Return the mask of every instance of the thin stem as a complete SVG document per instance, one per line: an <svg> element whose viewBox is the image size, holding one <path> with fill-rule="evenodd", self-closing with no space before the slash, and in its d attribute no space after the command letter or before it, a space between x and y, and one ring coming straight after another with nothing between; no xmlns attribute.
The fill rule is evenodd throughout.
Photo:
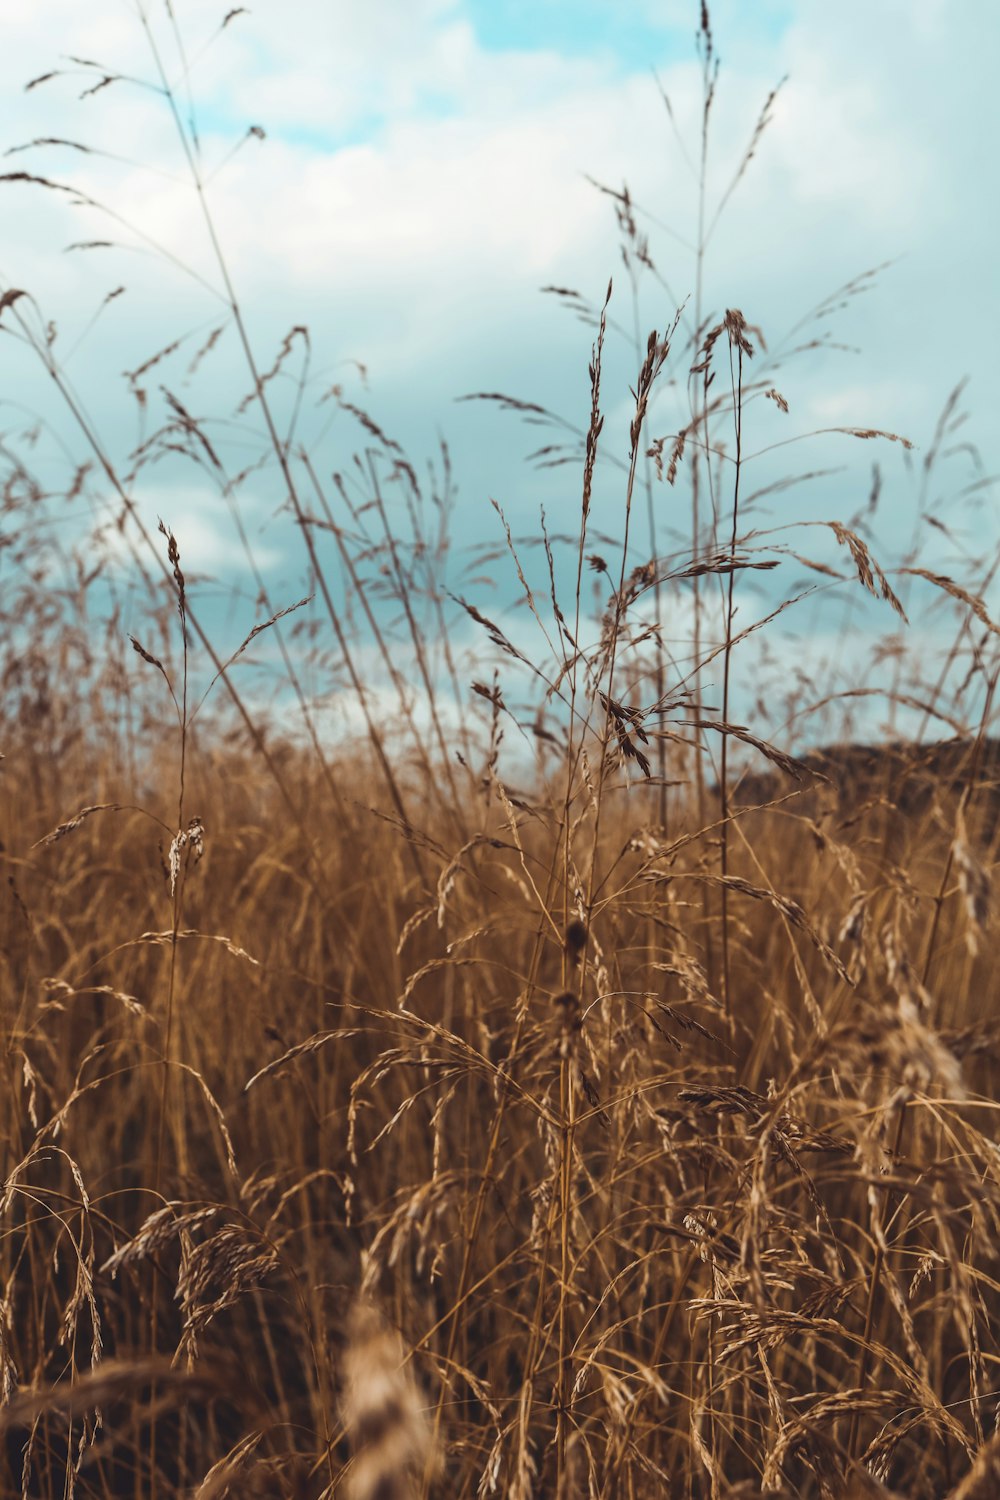
<svg viewBox="0 0 1000 1500"><path fill-rule="evenodd" d="M725 646L723 662L723 693L720 768L721 818L720 842L721 896L721 926L723 997L727 1022L732 1033L729 924L728 918L729 832L728 732L733 635L735 566L731 566L728 577ZM731 379L733 386L736 457L730 544L730 564L735 564L738 522L742 448L742 405L743 345L736 339L736 371L734 376L733 334L731 329L729 346Z"/></svg>

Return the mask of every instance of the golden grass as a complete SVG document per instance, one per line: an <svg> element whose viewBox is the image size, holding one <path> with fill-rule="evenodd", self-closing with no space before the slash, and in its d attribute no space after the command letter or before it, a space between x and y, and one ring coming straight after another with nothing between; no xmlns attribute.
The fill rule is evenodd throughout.
<svg viewBox="0 0 1000 1500"><path fill-rule="evenodd" d="M183 920L171 931L169 886L145 820L129 811L95 813L57 843L28 850L56 814L27 801L47 767L20 756L5 769L4 846L19 850L5 942L4 1259L8 1485L28 1443L31 1493L55 1491L79 1448L81 1494L148 1492L189 1492L221 1463L209 1493L280 1493L294 1471L299 1493L355 1492L342 1388L369 1366L351 1351L358 1296L399 1329L447 1462L442 1494L472 1493L490 1475L503 1493L660 1493L681 1474L692 1493L842 1493L852 1458L906 1494L941 1493L965 1471L988 1432L995 1318L997 988L984 928L991 916L948 870L953 803L943 791L922 816L884 808L800 817L786 793L776 808L731 812L729 1027L717 995L720 874L710 838L619 825L598 851L602 878L589 918L560 919L561 808L494 802L464 858L435 853L433 824L420 850L429 877L421 885L397 831L358 810L348 825L304 757L293 779L306 794L320 862L311 866L269 780L231 751L190 765L192 803L206 810L206 858L186 871ZM974 797L964 813L978 869L987 865ZM166 1006L172 985L174 1026L166 1061Z"/></svg>

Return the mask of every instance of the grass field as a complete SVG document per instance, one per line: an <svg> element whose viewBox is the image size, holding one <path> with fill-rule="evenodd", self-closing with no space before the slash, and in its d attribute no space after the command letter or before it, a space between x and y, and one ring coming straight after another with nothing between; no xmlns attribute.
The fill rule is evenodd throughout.
<svg viewBox="0 0 1000 1500"><path fill-rule="evenodd" d="M261 595L258 620L225 649L203 617L197 555L131 504L137 477L167 452L189 456L238 507L239 480L210 426L167 388L129 465L117 463L75 399L29 289L0 289L0 321L43 361L76 424L82 458L60 496L40 485L22 451L4 440L3 700L0 1165L0 1494L48 1497L594 1497L991 1497L999 1492L1000 1013L990 872L997 858L997 745L991 734L1000 632L987 604L997 559L984 548L959 578L897 544L888 558L856 517L824 525L838 553L813 571L884 610L890 662L913 576L942 602L940 655L892 675L884 694L917 715L923 750L794 752L733 714L745 640L775 624L735 613L744 578L774 566L785 547L741 523L743 414L751 402L779 404L757 333L738 310L712 315L701 295L638 348L627 463L619 476L602 468L606 310L596 306L586 432L572 449L576 535L566 564L547 556L540 589L509 533L509 576L548 645L540 665L496 613L447 592L448 545L417 471L366 412L363 462L330 482L284 434L220 251L228 326L247 358L255 420L305 554L312 604ZM122 585L97 524L67 544L50 516L97 486L112 497L147 622L129 641L115 609ZM690 547L660 555L651 517L662 496L690 511ZM588 535L595 485L621 493L615 553ZM282 680L278 710L264 708L241 668L265 644ZM652 418L662 384L679 377L690 415L664 438ZM328 738L316 678L351 707L352 737ZM630 276L646 263L628 195L615 200ZM701 9L705 152L716 76L710 17ZM679 607L693 624L683 672L663 640ZM924 457L925 481L960 414L954 396ZM817 680L810 691L835 731L851 710ZM898 436L859 428L844 438L898 445ZM480 645L474 672L458 648L471 629Z"/></svg>

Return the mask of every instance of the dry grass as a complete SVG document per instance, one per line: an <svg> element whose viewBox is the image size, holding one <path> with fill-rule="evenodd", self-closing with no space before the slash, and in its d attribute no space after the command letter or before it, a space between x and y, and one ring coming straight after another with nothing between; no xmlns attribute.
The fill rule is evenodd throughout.
<svg viewBox="0 0 1000 1500"><path fill-rule="evenodd" d="M207 421L165 389L160 423L121 466L77 407L28 293L3 291L0 317L50 368L133 549L147 625L127 645L103 577L100 526L67 554L47 530L45 497L21 454L7 446L2 828L0 1316L0 1493L33 1496L557 1497L988 1496L997 1488L1000 996L993 962L997 743L990 737L998 632L987 605L995 558L971 557L963 582L910 554L879 563L867 514L828 523L852 574L744 526L744 411L759 396L786 410L759 334L739 312L704 312L700 253L694 304L637 346L628 460L620 477L604 461L601 377L612 308L561 292L595 326L588 430L511 397L490 398L561 432L541 462L579 462L582 498L570 538L544 536L541 585L505 521L501 546L546 648L530 655L495 616L447 590L448 455L429 498L399 446L342 394L368 445L351 475L326 483L271 401L301 329L262 374L222 260L228 320L248 360L253 408L307 557L311 598L290 606L260 590L260 618L234 650L214 642L183 536L147 529L129 497L137 475L171 451L211 471L237 519L240 481ZM923 717L922 746L789 752L765 728L730 721L744 642L792 605L783 600L747 627L735 607L746 574L774 568L790 556L903 616L909 577L935 585L956 632L937 674L906 672L894 637L887 697ZM302 730L281 736L238 670L267 632ZM612 194L633 292L656 270L627 191ZM318 678L350 702L356 738L330 748L311 683ZM656 537L662 495L690 501L691 546L667 556ZM597 540L588 531L595 489L621 483L620 534ZM701 9L705 153L717 74L708 10ZM694 629L683 669L669 652L664 621L686 599ZM469 684L456 643L470 618L490 662ZM957 394L926 457L915 505L922 514ZM668 381L689 410L662 436L658 400ZM851 708L815 681L801 714ZM70 499L89 496L94 473L82 462L65 486ZM596 620L587 616L587 564L607 596ZM769 120L768 100L737 181Z"/></svg>

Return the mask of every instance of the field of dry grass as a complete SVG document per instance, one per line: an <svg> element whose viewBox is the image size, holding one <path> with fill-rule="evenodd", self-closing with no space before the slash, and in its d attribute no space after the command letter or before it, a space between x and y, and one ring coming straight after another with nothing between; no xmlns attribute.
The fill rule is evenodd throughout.
<svg viewBox="0 0 1000 1500"><path fill-rule="evenodd" d="M210 425L166 387L148 436L123 465L78 408L29 289L0 289L0 320L49 367L77 422L82 456L61 497L44 492L22 450L4 440L0 1017L0 1495L94 1497L652 1500L656 1497L990 1497L999 1493L1000 1004L990 875L997 858L997 745L991 734L999 630L987 607L996 558L976 555L961 578L916 555L880 556L863 518L827 523L844 561L839 586L873 596L895 630L914 574L943 601L941 658L894 678L886 696L923 715L923 751L792 753L732 714L747 626L735 607L745 575L774 566L782 548L741 523L742 415L752 401L783 403L748 320L704 307L697 301L637 349L628 462L620 476L602 467L606 309L595 308L590 414L577 452L576 541L538 589L509 534L509 572L549 647L531 660L496 616L446 590L447 539L427 535L428 502L414 468L368 414L356 477L328 482L283 434L230 282L226 314L248 360L258 427L306 557L311 604L262 597L241 647L207 626L185 537L150 527L129 498L137 477L168 450L212 471L226 500L240 488ZM113 499L146 601L142 635L124 636L98 530L58 543L45 517L99 485ZM240 670L265 641L284 675L280 713L261 708ZM325 673L352 707L353 739L330 743L308 682ZM663 495L690 506L690 548L661 555L651 517ZM617 549L596 551L588 527L595 485L621 493ZM615 200L629 275L652 266L627 193ZM679 377L690 417L664 437L653 415L662 383ZM683 674L664 642L664 622L681 598L695 623ZM705 150L716 79L710 20L701 10ZM469 673L455 643L475 629L480 670ZM929 473L957 411L953 400L925 457ZM595 619L585 601L593 577L605 600ZM722 702L703 701L708 668Z"/></svg>

